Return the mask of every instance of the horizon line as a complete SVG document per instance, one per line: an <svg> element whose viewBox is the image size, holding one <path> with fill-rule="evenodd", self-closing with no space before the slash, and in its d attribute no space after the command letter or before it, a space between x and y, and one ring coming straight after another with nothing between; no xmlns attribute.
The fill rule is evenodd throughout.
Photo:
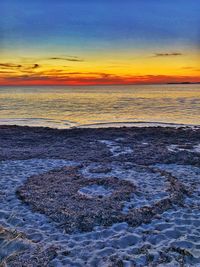
<svg viewBox="0 0 200 267"><path fill-rule="evenodd" d="M87 86L123 86L142 85L173 85L179 84L181 85L200 84L200 80L199 82L194 82L186 81L184 82L169 82L145 83L117 83L109 84L111 83L105 84L20 84L0 84L0 87L8 87L6 86L15 87L27 87L44 86L44 87L51 86L58 86L62 87L69 86L77 87L82 86L86 87Z"/></svg>

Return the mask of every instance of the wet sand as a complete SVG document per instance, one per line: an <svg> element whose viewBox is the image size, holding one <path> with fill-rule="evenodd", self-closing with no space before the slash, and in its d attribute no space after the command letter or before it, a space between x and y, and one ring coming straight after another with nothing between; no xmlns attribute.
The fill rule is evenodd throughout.
<svg viewBox="0 0 200 267"><path fill-rule="evenodd" d="M163 127L131 128L82 129L60 130L45 128L40 128L9 126L0 126L0 250L0 258L2 266L55 266L177 266L200 266L200 153L199 149L200 141L200 129Z"/></svg>

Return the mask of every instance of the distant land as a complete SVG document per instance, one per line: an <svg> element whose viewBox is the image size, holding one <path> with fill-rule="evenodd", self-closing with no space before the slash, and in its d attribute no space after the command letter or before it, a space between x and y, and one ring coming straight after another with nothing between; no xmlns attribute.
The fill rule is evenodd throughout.
<svg viewBox="0 0 200 267"><path fill-rule="evenodd" d="M166 83L169 84L200 84L200 82L168 82L170 83Z"/></svg>

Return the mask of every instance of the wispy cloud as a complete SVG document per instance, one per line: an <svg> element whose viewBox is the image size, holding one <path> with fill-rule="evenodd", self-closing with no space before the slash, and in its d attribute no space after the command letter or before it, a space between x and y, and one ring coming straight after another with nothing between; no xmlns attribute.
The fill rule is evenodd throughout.
<svg viewBox="0 0 200 267"><path fill-rule="evenodd" d="M176 56L180 56L184 55L180 52L171 52L167 53L154 53L153 57L170 57Z"/></svg>
<svg viewBox="0 0 200 267"><path fill-rule="evenodd" d="M32 64L25 64L21 65L23 64L6 63L0 63L0 69L10 70L11 72L11 70L14 71L14 70L19 71L28 71L37 69L41 66L40 65L36 63Z"/></svg>
<svg viewBox="0 0 200 267"><path fill-rule="evenodd" d="M192 70L196 68L187 66L185 67L181 67L181 69L188 70Z"/></svg>
<svg viewBox="0 0 200 267"><path fill-rule="evenodd" d="M200 68L189 66L184 66L186 67L181 67L182 70L189 70L196 71L200 71Z"/></svg>
<svg viewBox="0 0 200 267"><path fill-rule="evenodd" d="M50 60L60 60L64 61L77 62L83 62L85 61L81 58L74 56L62 56L60 57L51 57L47 59Z"/></svg>
<svg viewBox="0 0 200 267"><path fill-rule="evenodd" d="M7 68L5 69L9 68L7 69L12 68L18 68L22 67L22 65L10 63L0 63L0 68Z"/></svg>
<svg viewBox="0 0 200 267"><path fill-rule="evenodd" d="M0 83L5 85L5 84L9 85L13 84L14 85L18 84L19 85L93 85L126 84L148 84L157 83L159 84L173 82L199 82L199 76L179 76L157 75L124 75L117 75L108 73L94 72L72 72L67 73L63 72L59 73L52 70L47 72L40 72L29 74L23 74L16 76L11 76L0 79Z"/></svg>

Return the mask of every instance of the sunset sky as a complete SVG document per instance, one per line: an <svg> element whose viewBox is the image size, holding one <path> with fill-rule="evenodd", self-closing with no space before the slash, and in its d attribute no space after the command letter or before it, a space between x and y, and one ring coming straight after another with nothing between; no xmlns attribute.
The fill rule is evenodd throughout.
<svg viewBox="0 0 200 267"><path fill-rule="evenodd" d="M165 1L151 0L38 0L31 1L25 0L1 0L0 5L0 85L82 85L150 83L181 82L189 81L194 82L200 81L200 0L169 0Z"/></svg>

